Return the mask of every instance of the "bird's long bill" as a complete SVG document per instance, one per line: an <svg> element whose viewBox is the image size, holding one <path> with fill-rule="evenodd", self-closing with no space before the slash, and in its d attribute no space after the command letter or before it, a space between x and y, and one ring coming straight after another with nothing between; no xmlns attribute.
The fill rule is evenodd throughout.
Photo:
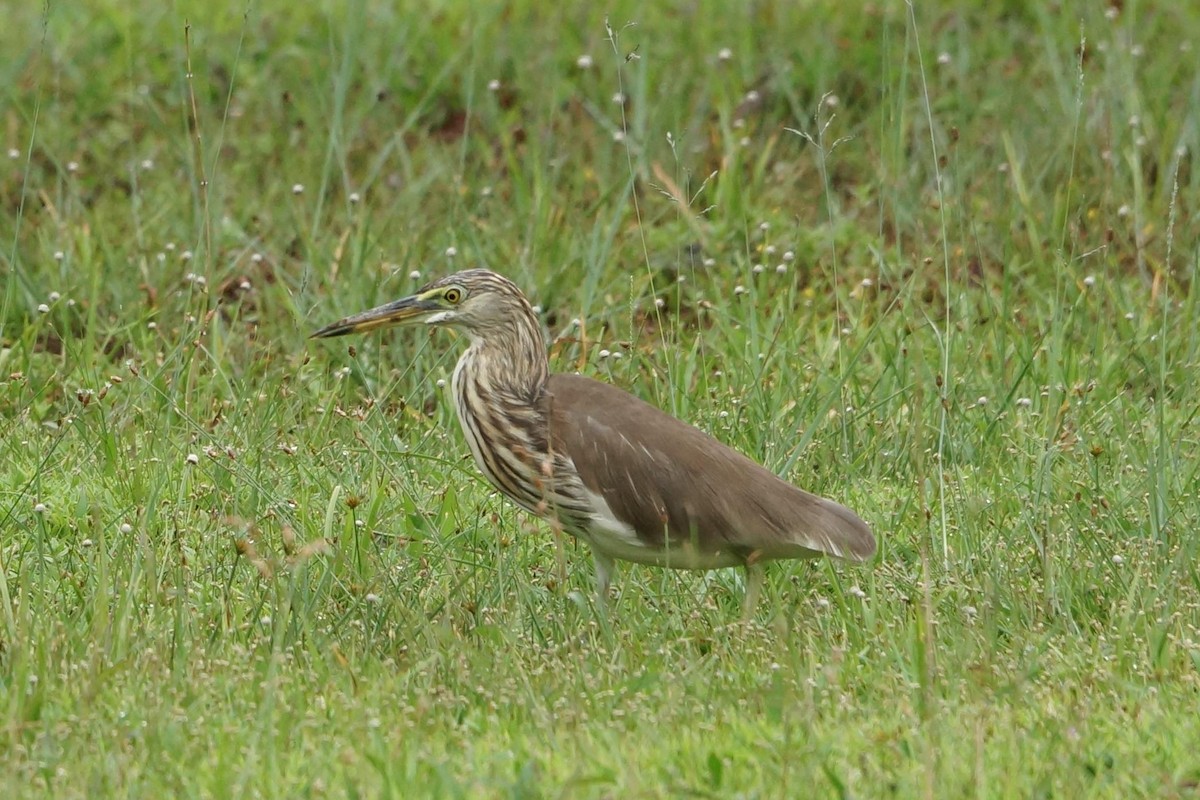
<svg viewBox="0 0 1200 800"><path fill-rule="evenodd" d="M413 295L345 318L326 326L311 334L310 338L324 338L340 336L352 333L360 333L413 321L439 308L436 304L418 295Z"/></svg>

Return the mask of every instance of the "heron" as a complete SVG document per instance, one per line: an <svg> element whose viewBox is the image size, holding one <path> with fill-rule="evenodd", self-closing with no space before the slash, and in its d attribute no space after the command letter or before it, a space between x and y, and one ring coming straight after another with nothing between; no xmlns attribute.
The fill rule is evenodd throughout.
<svg viewBox="0 0 1200 800"><path fill-rule="evenodd" d="M689 571L742 567L746 574L743 616L752 616L764 579L764 564L770 560L833 557L857 563L872 558L878 545L868 525L845 505L800 489L712 436L613 385L578 374L551 373L541 325L524 293L509 279L488 269L468 269L431 281L409 296L342 319L314 332L311 338L327 338L409 324L453 327L463 332L469 343L454 369L449 393L474 462L491 485L516 504L587 544L592 551L598 602L605 606L617 560Z"/></svg>

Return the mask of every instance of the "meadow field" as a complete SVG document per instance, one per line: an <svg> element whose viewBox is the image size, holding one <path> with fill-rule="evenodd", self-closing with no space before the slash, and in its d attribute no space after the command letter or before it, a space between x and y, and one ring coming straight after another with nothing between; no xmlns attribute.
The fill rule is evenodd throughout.
<svg viewBox="0 0 1200 800"><path fill-rule="evenodd" d="M162 2L10 3L0 35L0 797L874 798L1200 797L1200 169L1200 8L1166 0L1083 2L591 2ZM880 538L878 557L861 567L826 561L772 563L754 619L740 621L743 575L622 567L607 616L594 608L590 552L509 504L476 472L444 388L464 341L449 331L417 329L314 342L313 330L460 268L483 265L509 276L528 293L546 329L552 367L605 379L712 433L794 483L855 508Z"/></svg>

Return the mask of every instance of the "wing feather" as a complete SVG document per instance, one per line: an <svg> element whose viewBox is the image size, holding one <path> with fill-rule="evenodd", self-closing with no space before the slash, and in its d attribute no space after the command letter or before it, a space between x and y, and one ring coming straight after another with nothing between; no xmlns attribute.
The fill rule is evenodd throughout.
<svg viewBox="0 0 1200 800"><path fill-rule="evenodd" d="M758 559L810 557L827 554L859 562L873 556L877 545L868 525L845 506L794 487L755 462L703 432L613 386L580 375L553 374L547 386L552 445L571 458L586 488L602 496L615 517L631 527L648 546L656 548L691 546L705 553L733 553Z"/></svg>

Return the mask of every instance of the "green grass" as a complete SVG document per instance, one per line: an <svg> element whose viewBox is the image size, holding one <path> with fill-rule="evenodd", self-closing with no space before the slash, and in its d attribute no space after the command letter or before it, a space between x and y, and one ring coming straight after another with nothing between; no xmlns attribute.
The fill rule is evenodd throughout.
<svg viewBox="0 0 1200 800"><path fill-rule="evenodd" d="M1128 2L1112 16L1100 4L964 3L956 12L884 2L853 13L836 2L670 5L399 3L130 4L101 0L77 6L14 4L0 31L0 706L0 796L261 797L1186 797L1200 793L1200 434L1200 173L1192 167L1200 145L1200 16L1184 3ZM462 344L447 332L406 331L330 343L305 340L311 330L459 267L482 264L512 276L541 308L556 368L601 376L708 430L801 485L855 507L881 537L879 558L863 569L825 562L772 565L755 621L739 624L740 576L623 568L610 620L591 610L589 554L508 505L476 474L442 391Z"/></svg>

